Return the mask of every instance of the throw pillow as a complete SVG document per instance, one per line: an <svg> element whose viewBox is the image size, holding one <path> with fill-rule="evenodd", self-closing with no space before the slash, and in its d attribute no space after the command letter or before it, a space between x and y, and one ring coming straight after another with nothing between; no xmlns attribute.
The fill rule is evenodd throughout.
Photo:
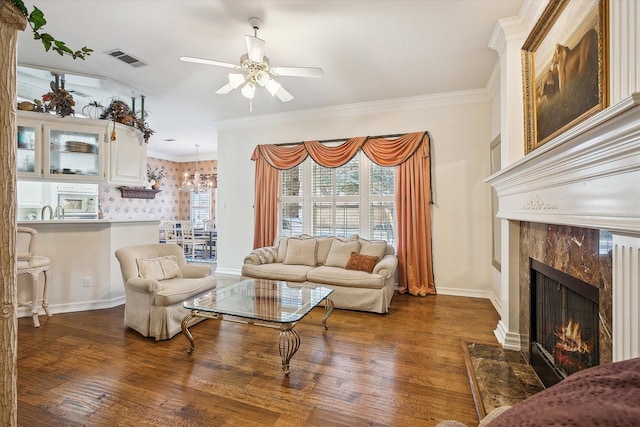
<svg viewBox="0 0 640 427"><path fill-rule="evenodd" d="M323 265L325 264L334 239L330 237L319 237L315 239L318 241L317 260L317 265Z"/></svg>
<svg viewBox="0 0 640 427"><path fill-rule="evenodd" d="M349 260L345 268L348 270L354 270L363 271L371 274L375 266L379 260L380 257L363 255L355 252L352 252Z"/></svg>
<svg viewBox="0 0 640 427"><path fill-rule="evenodd" d="M277 249L273 247L265 247L261 248L258 248L253 251L259 257L261 264L273 263L277 257Z"/></svg>
<svg viewBox="0 0 640 427"><path fill-rule="evenodd" d="M356 240L357 241L352 241L342 242L336 239L333 242L325 263L326 266L333 266L338 267L345 268L350 258L350 254L353 252L359 252L360 246L360 242Z"/></svg>
<svg viewBox="0 0 640 427"><path fill-rule="evenodd" d="M285 258L287 249L287 245L289 238L290 237L280 237L278 242L276 246L277 248L277 253L276 262L283 262Z"/></svg>
<svg viewBox="0 0 640 427"><path fill-rule="evenodd" d="M284 260L284 264L304 265L311 266L316 266L317 260L317 247L318 245L316 239L303 239L289 238L287 246L286 255Z"/></svg>
<svg viewBox="0 0 640 427"><path fill-rule="evenodd" d="M162 280L171 279L177 277L182 277L180 269L177 263L177 258L174 256L167 256L151 259L137 259L138 268L140 277L157 280Z"/></svg>
<svg viewBox="0 0 640 427"><path fill-rule="evenodd" d="M382 241L371 241L361 240L361 245L360 254L370 256L374 256L380 258L384 256L387 246L386 242Z"/></svg>

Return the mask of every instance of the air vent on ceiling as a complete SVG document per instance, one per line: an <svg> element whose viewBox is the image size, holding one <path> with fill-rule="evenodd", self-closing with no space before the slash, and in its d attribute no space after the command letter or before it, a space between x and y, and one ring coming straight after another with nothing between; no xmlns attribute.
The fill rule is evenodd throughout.
<svg viewBox="0 0 640 427"><path fill-rule="evenodd" d="M110 51L104 52L109 55L126 63L131 66L135 67L139 67L148 65L137 58L136 58L124 52L119 49L115 49Z"/></svg>

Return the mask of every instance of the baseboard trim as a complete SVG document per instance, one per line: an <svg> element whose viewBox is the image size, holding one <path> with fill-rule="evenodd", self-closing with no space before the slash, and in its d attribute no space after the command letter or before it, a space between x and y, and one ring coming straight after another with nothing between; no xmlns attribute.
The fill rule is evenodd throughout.
<svg viewBox="0 0 640 427"><path fill-rule="evenodd" d="M492 295L489 291L481 290L462 289L458 288L442 287L437 287L436 290L439 295L459 296L475 298L492 299Z"/></svg>
<svg viewBox="0 0 640 427"><path fill-rule="evenodd" d="M65 313L86 311L112 308L121 305L125 304L125 297L123 294L122 296L107 300L84 301L82 302L62 304L50 304L48 308L52 314L58 314ZM18 318L28 317L32 317L31 308L28 304L23 306L18 307L17 314ZM46 315L42 307L38 307L38 315Z"/></svg>

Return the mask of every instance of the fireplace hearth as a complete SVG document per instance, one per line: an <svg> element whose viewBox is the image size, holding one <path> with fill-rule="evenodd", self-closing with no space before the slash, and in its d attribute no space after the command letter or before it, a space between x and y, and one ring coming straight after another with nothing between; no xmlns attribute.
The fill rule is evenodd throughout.
<svg viewBox="0 0 640 427"><path fill-rule="evenodd" d="M599 364L599 292L598 288L531 258L531 305L530 344L531 364L543 383L547 387L555 384L573 373Z"/></svg>

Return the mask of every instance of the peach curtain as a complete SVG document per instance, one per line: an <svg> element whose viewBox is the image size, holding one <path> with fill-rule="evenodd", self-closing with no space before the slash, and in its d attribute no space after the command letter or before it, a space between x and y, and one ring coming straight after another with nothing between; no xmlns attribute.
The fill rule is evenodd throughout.
<svg viewBox="0 0 640 427"><path fill-rule="evenodd" d="M382 166L397 167L396 192L396 203L398 231L399 292L422 296L436 293L433 275L431 248L430 207L430 147L429 137L426 131L404 135L395 139L358 137L350 139L336 147L331 147L316 141L308 141L294 146L260 145L253 151L252 160L256 161L255 195L255 221L254 248L271 245L276 237L277 229L277 214L279 183L279 170L292 168L301 163L308 155L319 164L325 167L338 167L344 165L361 149L374 162Z"/></svg>

